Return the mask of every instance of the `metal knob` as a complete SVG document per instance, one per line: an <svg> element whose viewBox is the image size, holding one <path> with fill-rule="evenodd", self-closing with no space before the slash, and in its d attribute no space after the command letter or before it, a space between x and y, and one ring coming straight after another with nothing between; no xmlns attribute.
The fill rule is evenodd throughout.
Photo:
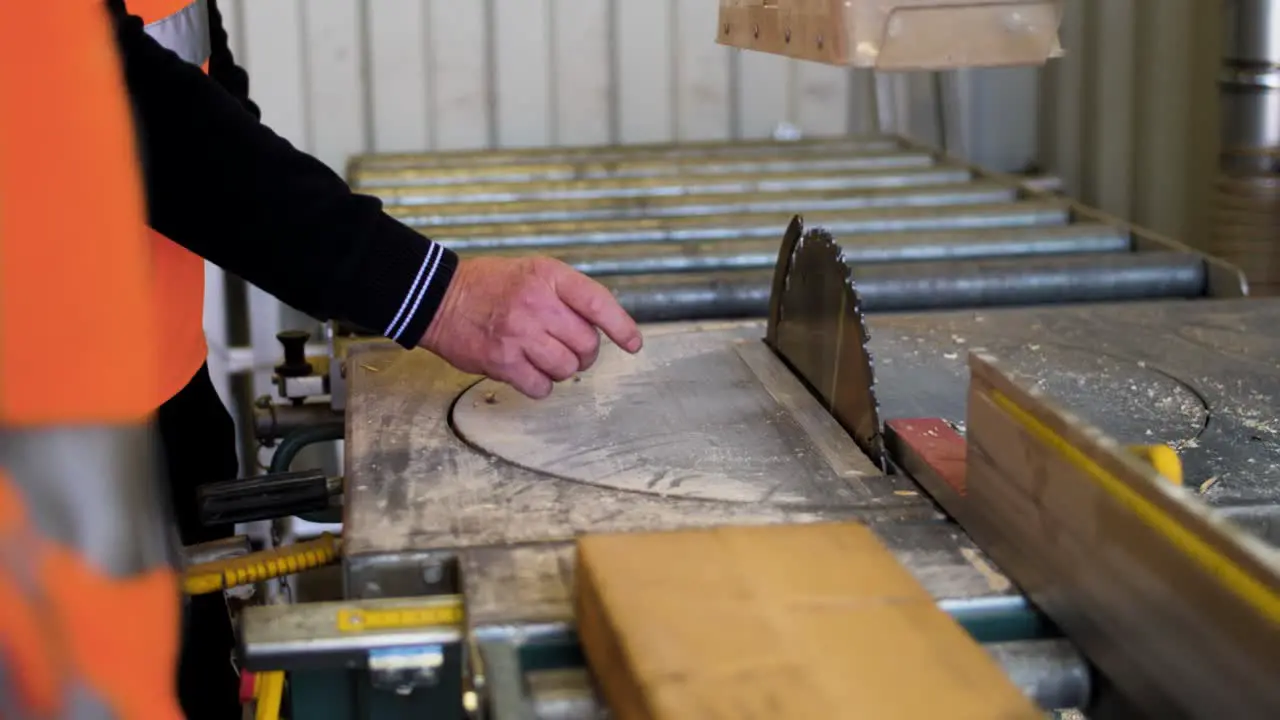
<svg viewBox="0 0 1280 720"><path fill-rule="evenodd" d="M284 362L275 368L275 373L281 377L304 377L312 374L313 368L306 358L306 345L312 336L309 332L300 330L287 330L277 334L277 340L281 343L284 354Z"/></svg>

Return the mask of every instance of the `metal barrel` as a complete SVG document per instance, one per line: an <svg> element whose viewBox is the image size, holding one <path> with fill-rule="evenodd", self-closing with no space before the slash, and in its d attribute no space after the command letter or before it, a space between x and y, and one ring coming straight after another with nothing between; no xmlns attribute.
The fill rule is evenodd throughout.
<svg viewBox="0 0 1280 720"><path fill-rule="evenodd" d="M380 198L386 206L424 206L422 212L430 212L430 206L455 203L541 202L611 198L633 198L824 190L848 190L886 188L903 188L968 182L973 175L968 169L957 167L924 167L918 168L831 170L799 172L742 172L713 175L677 175L662 177L580 179L527 182L475 182L464 185L413 185L367 188L364 193Z"/></svg>
<svg viewBox="0 0 1280 720"><path fill-rule="evenodd" d="M652 243L729 240L770 239L779 244L782 232L795 210L779 212L747 212L722 215L495 224L483 223L424 229L435 239L457 251L508 248L545 249L566 245ZM1065 203L1050 200L1010 203L992 203L952 206L877 208L843 211L804 212L806 222L826 228L842 237L874 233L912 233L1009 228L1054 227L1069 223L1069 211Z"/></svg>
<svg viewBox="0 0 1280 720"><path fill-rule="evenodd" d="M1219 82L1220 91L1223 168L1228 173L1271 173L1277 170L1277 152L1280 148L1280 0L1224 0L1223 4L1223 54Z"/></svg>
<svg viewBox="0 0 1280 720"><path fill-rule="evenodd" d="M1128 234L1114 227L1100 224L1079 224L1055 227L1007 228L915 233L883 233L847 236L841 245L848 262L859 266L872 263L950 261L989 258L1128 252L1133 243ZM535 252L552 256L591 276L632 275L730 270L769 269L777 263L779 243L777 237L646 243L603 244L589 243L571 245L521 247L464 252L464 257L470 254L521 256Z"/></svg>
<svg viewBox="0 0 1280 720"><path fill-rule="evenodd" d="M767 139L751 140L637 144L614 146L546 147L464 150L403 153L374 153L356 157L349 163L350 179L359 184L362 172L378 169L418 168L536 163L569 163L586 160L597 162L628 162L646 159L664 161L709 158L747 158L757 156L784 154L794 156L839 152L871 152L903 149L903 143L895 137L874 136L870 137L821 137L784 141Z"/></svg>
<svg viewBox="0 0 1280 720"><path fill-rule="evenodd" d="M556 181L684 177L689 178L742 173L784 173L883 170L932 167L936 164L933 155L923 151L896 152L875 150L871 151L839 152L764 153L753 156L657 159L647 156L628 159L603 160L591 158L562 162L521 162L514 164L455 164L439 166L361 169L349 180L364 190L405 186L445 187L478 182L551 182Z"/></svg>
<svg viewBox="0 0 1280 720"><path fill-rule="evenodd" d="M876 264L854 267L852 272L866 312L916 311L1173 298L1203 297L1208 275L1202 257L1191 253L1151 252L1078 255L1061 257ZM639 322L755 317L765 316L771 289L772 270L748 270L699 273L676 273L636 276L622 275L599 278Z"/></svg>
<svg viewBox="0 0 1280 720"><path fill-rule="evenodd" d="M1224 21L1223 56L1219 86L1222 136L1221 173L1214 187L1214 207L1211 221L1210 252L1241 267L1249 281L1251 295L1280 295L1280 0L1227 0L1223 3Z"/></svg>
<svg viewBox="0 0 1280 720"><path fill-rule="evenodd" d="M956 205L1013 201L1019 194L1017 189L992 180L971 183L909 188L873 188L858 190L803 190L799 191L708 194L692 196L585 199L554 202L520 202L464 203L423 206L393 206L386 209L390 215L413 227L436 228L459 224L539 222L620 218L632 219L755 212L784 213L920 206Z"/></svg>

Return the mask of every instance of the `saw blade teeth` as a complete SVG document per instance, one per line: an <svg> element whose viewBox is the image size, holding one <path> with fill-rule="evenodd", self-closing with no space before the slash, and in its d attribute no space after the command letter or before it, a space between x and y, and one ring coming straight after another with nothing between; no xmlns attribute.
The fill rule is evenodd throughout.
<svg viewBox="0 0 1280 720"><path fill-rule="evenodd" d="M853 276L852 270L844 250L829 231L821 227L812 227L804 232L796 244L793 260L803 252L822 252L838 268L837 275L851 298L853 317L860 341L858 356L853 359L863 364L862 371L867 381L865 402L867 407L853 409L855 414L870 415L869 437L856 437L871 458L883 471L888 472L888 457L884 447L880 408L876 391L874 358L869 346L870 333L866 323L864 305ZM844 356L840 358L842 365L848 356ZM828 402L834 403L834 398L828 398Z"/></svg>

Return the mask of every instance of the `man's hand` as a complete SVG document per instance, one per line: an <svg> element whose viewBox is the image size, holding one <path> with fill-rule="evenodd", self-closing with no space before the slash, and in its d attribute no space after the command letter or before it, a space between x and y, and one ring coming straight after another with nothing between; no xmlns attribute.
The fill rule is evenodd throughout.
<svg viewBox="0 0 1280 720"><path fill-rule="evenodd" d="M518 259L477 257L460 261L438 312L419 344L464 372L480 374L508 383L529 397L540 399L550 394L554 381L563 381L590 367L596 361L600 340L597 328L628 353L640 351L643 341L635 322L605 287L556 259L537 257Z"/></svg>

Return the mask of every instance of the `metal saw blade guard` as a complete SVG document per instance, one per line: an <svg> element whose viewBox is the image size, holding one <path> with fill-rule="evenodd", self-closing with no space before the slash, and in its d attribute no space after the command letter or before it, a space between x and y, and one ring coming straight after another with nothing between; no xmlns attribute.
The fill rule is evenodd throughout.
<svg viewBox="0 0 1280 720"><path fill-rule="evenodd" d="M766 342L810 388L874 463L889 472L875 387L874 363L868 347L869 337L860 299L842 249L829 233L819 227L806 231L801 216L795 216L787 228L780 250L772 288Z"/></svg>

